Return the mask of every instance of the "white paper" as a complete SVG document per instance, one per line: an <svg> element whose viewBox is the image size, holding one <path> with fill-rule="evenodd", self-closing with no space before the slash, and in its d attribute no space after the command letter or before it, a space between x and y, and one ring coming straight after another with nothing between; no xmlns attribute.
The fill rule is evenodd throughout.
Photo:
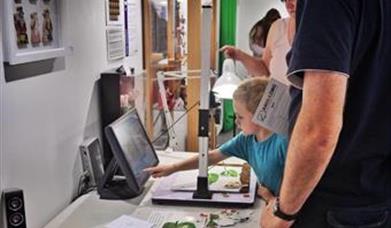
<svg viewBox="0 0 391 228"><path fill-rule="evenodd" d="M232 183L236 183L240 184L240 174L243 167L229 166L212 166L208 171L209 174L214 173L219 175L218 179L216 182L209 185L209 190L216 192L231 192L236 193L240 192L242 186L238 186L237 188L227 188L226 186ZM195 191L197 186L197 182L198 170L187 170L189 171L184 171L173 174L175 175L175 179L172 184L171 190L176 191ZM235 177L229 176L225 176L221 175L221 173L228 170L232 170L239 174Z"/></svg>
<svg viewBox="0 0 391 228"><path fill-rule="evenodd" d="M159 227L163 227L163 226L166 222L170 222L174 223L176 222L180 223L187 222L193 223L196 227L196 228L200 228L204 226L202 225L206 223L205 218L202 218L191 213L186 213L175 211L152 211L148 219L148 221L153 223L157 228Z"/></svg>
<svg viewBox="0 0 391 228"><path fill-rule="evenodd" d="M126 215L122 215L122 216L116 219L110 223L105 226L107 228L152 228L153 226L153 224L143 220L139 219Z"/></svg>
<svg viewBox="0 0 391 228"><path fill-rule="evenodd" d="M121 27L115 26L110 26L112 27L107 27L107 50L108 60L113 61L111 60L121 59L123 58L125 54L124 49L124 40L123 31Z"/></svg>
<svg viewBox="0 0 391 228"><path fill-rule="evenodd" d="M254 214L252 209L206 209L202 211L198 212L190 212L169 210L149 208L145 207L146 208L137 208L132 215L139 218L147 218L147 220L155 225L154 228L161 228L165 223L169 222L174 223L178 223L189 222L194 224L196 228L205 228L208 221L211 213L219 216L215 221L219 227L228 227L237 225L237 228L241 226L237 224L249 222L247 221L254 219Z"/></svg>
<svg viewBox="0 0 391 228"><path fill-rule="evenodd" d="M292 99L289 93L290 86L283 83L278 80L272 78L268 84L264 94L261 100L253 117L253 122L270 130L277 133L284 135L288 135L289 125L289 110Z"/></svg>
<svg viewBox="0 0 391 228"><path fill-rule="evenodd" d="M137 10L138 10L136 2L133 0L129 0L128 3L128 29L129 49L129 56L133 56L137 54L139 50L138 50L137 46L138 42L138 32L137 34L138 29L138 25L140 22L139 20L135 20L138 18Z"/></svg>

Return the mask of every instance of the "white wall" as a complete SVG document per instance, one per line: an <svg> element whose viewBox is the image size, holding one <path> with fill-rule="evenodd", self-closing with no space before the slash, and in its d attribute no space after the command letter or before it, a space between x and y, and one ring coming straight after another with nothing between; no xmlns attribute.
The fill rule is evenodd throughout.
<svg viewBox="0 0 391 228"><path fill-rule="evenodd" d="M248 42L248 36L249 32L253 25L265 15L268 10L272 8L276 8L280 13L282 17L286 17L287 15L284 4L279 0L237 0L238 7L237 10L237 18L236 41L236 46L245 51L250 53Z"/></svg>
<svg viewBox="0 0 391 228"><path fill-rule="evenodd" d="M1 190L8 187L18 187L24 189L28 227L33 228L42 227L61 210L67 206L73 195L80 173L80 165L78 147L84 137L98 134L99 124L96 105L97 96L95 82L98 78L100 73L109 69L120 66L123 62L108 63L106 59L105 26L105 10L104 1L90 0L68 0L62 1L63 31L65 45L73 46L73 54L65 58L65 70L27 79L5 83L3 65L0 63L1 109L1 141L0 162L1 176L0 183ZM140 72L142 59L140 50L139 55L129 59L130 65L136 66L136 72ZM2 62L2 50L0 44L0 62ZM138 31L141 38L141 24ZM140 0L136 0L141 10ZM139 17L141 21L141 11Z"/></svg>
<svg viewBox="0 0 391 228"><path fill-rule="evenodd" d="M0 75L2 79L0 81L0 124L1 122L0 129L0 189L3 189L3 181L4 177L2 153L3 149L2 135L4 133L2 125L3 121L3 109L4 111L3 104L4 96L3 92L4 80L4 75L3 64L1 64L1 63L3 59L3 50L2 45L1 45L0 46ZM2 40L2 23L0 23L0 45L3 41ZM2 18L2 10L0 10L0 18ZM0 217L0 225L2 224L1 215ZM0 7L2 7L2 4L0 4ZM1 200L1 196L0 194L0 198ZM0 212L2 212L1 210L0 208Z"/></svg>
<svg viewBox="0 0 391 228"><path fill-rule="evenodd" d="M1 64L3 59L3 50L2 46L1 44L0 46L0 78L1 76L0 83L0 190L4 189L4 184L5 172L3 164L3 149L4 145L3 140L3 136L5 132L3 126L3 116L4 105L3 107L4 99L4 73L3 64ZM1 227L4 223L3 218L1 215L3 215L3 206L4 205L0 204L0 225ZM0 23L0 45L3 41L2 40L2 23ZM0 10L0 18L2 18L2 10ZM2 202L2 193L0 196L0 202ZM0 2L0 7L2 7L3 2Z"/></svg>

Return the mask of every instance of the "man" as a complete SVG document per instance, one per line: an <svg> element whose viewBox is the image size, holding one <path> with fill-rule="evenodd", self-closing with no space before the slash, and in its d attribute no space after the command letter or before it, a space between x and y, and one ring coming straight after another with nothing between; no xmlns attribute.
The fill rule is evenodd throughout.
<svg viewBox="0 0 391 228"><path fill-rule="evenodd" d="M297 9L297 30L291 53L288 74L289 80L298 88L291 91L296 100L292 105L292 111L298 110L298 115L291 135L283 181L279 198L270 203L263 212L260 223L263 228L274 227L314 227L391 227L391 63L391 0L298 0Z"/></svg>

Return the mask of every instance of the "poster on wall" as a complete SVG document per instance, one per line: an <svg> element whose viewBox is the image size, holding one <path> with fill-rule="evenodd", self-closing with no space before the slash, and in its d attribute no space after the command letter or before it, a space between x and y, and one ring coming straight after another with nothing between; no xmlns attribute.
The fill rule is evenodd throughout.
<svg viewBox="0 0 391 228"><path fill-rule="evenodd" d="M107 28L107 59L110 61L116 60L124 58L125 54L124 31L122 27L115 26L117 27L111 27Z"/></svg>
<svg viewBox="0 0 391 228"><path fill-rule="evenodd" d="M138 18L137 9L138 11L137 5L135 0L126 0L128 1L124 4L127 4L127 14L125 19L127 20L127 33L126 31L128 45L127 48L128 56L135 56L139 51L137 45L139 41L138 40L138 33L137 33L139 24L136 22L140 22L139 21L135 19Z"/></svg>
<svg viewBox="0 0 391 228"><path fill-rule="evenodd" d="M128 30L129 32L128 21L128 1L126 0L124 0L124 20L125 42L125 56L128 57L129 55L129 35Z"/></svg>
<svg viewBox="0 0 391 228"><path fill-rule="evenodd" d="M124 58L126 53L125 50L126 43L125 42L125 37L124 30L125 32L124 19L124 0L105 0L106 4L106 30L107 52L107 59L110 61L118 60Z"/></svg>
<svg viewBox="0 0 391 228"><path fill-rule="evenodd" d="M3 12L4 30L3 36L4 41L3 43L5 52L4 57L4 61L12 65L36 61L63 56L65 55L65 48L62 47L61 36L61 29L59 4L59 0L8 0L4 2Z"/></svg>

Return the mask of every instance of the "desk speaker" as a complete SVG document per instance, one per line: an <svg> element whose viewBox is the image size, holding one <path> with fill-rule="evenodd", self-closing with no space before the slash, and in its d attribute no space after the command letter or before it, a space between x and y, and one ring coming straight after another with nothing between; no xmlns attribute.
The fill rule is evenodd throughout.
<svg viewBox="0 0 391 228"><path fill-rule="evenodd" d="M3 192L3 197L5 210L5 218L7 226L7 228L26 228L26 220L24 203L23 192L21 189L13 188L9 188L11 189L5 189Z"/></svg>

